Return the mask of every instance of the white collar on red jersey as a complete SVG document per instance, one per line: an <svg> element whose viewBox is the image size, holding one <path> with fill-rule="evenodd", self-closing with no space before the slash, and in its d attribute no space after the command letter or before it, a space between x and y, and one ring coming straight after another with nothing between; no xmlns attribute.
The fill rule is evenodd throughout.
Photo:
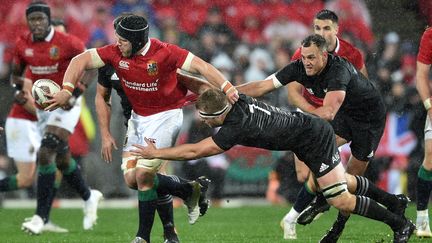
<svg viewBox="0 0 432 243"><path fill-rule="evenodd" d="M54 29L51 25L50 28L51 26L49 34L45 37L44 41L46 42L50 42L53 38L54 34ZM32 34L32 39L34 42L33 36Z"/></svg>
<svg viewBox="0 0 432 243"><path fill-rule="evenodd" d="M338 52L340 48L340 42L337 36L336 38L336 46L334 52L334 53L338 53Z"/></svg>
<svg viewBox="0 0 432 243"><path fill-rule="evenodd" d="M146 56L145 55L148 51L150 47L151 43L150 38L149 38L145 46L144 47L143 51L141 53L142 56Z"/></svg>

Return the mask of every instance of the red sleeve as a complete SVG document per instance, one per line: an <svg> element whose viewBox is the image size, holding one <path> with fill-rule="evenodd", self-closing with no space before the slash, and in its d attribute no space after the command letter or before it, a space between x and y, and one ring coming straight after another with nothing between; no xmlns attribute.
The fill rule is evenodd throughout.
<svg viewBox="0 0 432 243"><path fill-rule="evenodd" d="M171 55L169 55L168 59L168 63L174 63L175 67L180 68L182 67L185 61L187 56L189 53L190 52L186 50L175 45L164 43L170 51Z"/></svg>
<svg viewBox="0 0 432 243"><path fill-rule="evenodd" d="M115 54L115 48L116 48L115 44L111 44L113 45L109 45L101 47L96 49L100 57L105 64L111 64L112 62L111 63L112 58Z"/></svg>
<svg viewBox="0 0 432 243"><path fill-rule="evenodd" d="M428 28L424 33L422 36L417 57L417 61L421 62L428 65L432 64L432 28Z"/></svg>
<svg viewBox="0 0 432 243"><path fill-rule="evenodd" d="M301 58L301 48L298 48L292 56L291 59L291 61L293 61L297 60Z"/></svg>

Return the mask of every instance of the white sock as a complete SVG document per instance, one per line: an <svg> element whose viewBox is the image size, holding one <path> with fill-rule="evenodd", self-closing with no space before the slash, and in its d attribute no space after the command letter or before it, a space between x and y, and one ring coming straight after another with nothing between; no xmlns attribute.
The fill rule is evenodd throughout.
<svg viewBox="0 0 432 243"><path fill-rule="evenodd" d="M289 212L285 215L284 220L284 221L292 223L290 222L296 222L297 218L298 217L300 213L298 212L292 207Z"/></svg>
<svg viewBox="0 0 432 243"><path fill-rule="evenodd" d="M417 211L417 218L424 218L428 219L429 218L428 213L428 209L423 210Z"/></svg>

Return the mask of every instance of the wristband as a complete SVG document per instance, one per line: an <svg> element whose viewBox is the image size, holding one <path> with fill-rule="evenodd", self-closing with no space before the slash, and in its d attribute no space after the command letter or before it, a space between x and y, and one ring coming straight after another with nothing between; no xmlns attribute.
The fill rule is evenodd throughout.
<svg viewBox="0 0 432 243"><path fill-rule="evenodd" d="M229 82L230 81L225 81L221 86L221 91L223 91L225 87Z"/></svg>
<svg viewBox="0 0 432 243"><path fill-rule="evenodd" d="M426 110L430 110L428 109L432 108L432 105L431 100L432 99L428 98L427 99L423 101L423 104Z"/></svg>
<svg viewBox="0 0 432 243"><path fill-rule="evenodd" d="M221 89L226 95L227 93L231 88L235 88L234 87L229 81L226 81L222 84Z"/></svg>
<svg viewBox="0 0 432 243"><path fill-rule="evenodd" d="M64 87L67 86L65 87L69 87L73 89L75 88L75 85L73 83L69 82L65 82L61 85Z"/></svg>
<svg viewBox="0 0 432 243"><path fill-rule="evenodd" d="M71 96L72 96L72 92L69 90L64 88L61 90L66 92Z"/></svg>

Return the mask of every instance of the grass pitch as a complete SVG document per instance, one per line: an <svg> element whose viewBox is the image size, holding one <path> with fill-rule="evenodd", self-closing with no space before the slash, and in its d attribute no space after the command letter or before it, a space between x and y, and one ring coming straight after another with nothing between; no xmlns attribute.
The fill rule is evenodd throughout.
<svg viewBox="0 0 432 243"><path fill-rule="evenodd" d="M270 206L261 206L253 207L249 206L238 208L210 208L207 214L194 225L187 224L186 208L175 209L175 217L176 227L182 243L218 243L222 242L243 243L314 242L318 242L321 237L332 224L338 212L333 208L318 220L307 226L297 225L297 233L298 239L289 241L283 240L283 235L278 223L290 207ZM21 243L26 242L39 243L80 242L78 243L90 242L94 243L113 242L120 243L129 242L134 238L137 228L137 209L100 209L98 223L93 231L83 231L82 226L82 211L78 209L53 209L51 217L52 221L64 227L69 229L69 233L60 234L52 233L47 233L37 236L30 236L19 229L25 217L29 217L34 213L34 209L0 209L0 243ZM339 242L344 243L351 242L355 243L372 242L392 242L393 236L391 229L383 223L356 216L352 216ZM152 242L163 242L161 224L157 215L152 232ZM415 205L411 204L407 211L407 215L410 219L415 220ZM432 242L432 239L418 239L414 234L409 242Z"/></svg>

